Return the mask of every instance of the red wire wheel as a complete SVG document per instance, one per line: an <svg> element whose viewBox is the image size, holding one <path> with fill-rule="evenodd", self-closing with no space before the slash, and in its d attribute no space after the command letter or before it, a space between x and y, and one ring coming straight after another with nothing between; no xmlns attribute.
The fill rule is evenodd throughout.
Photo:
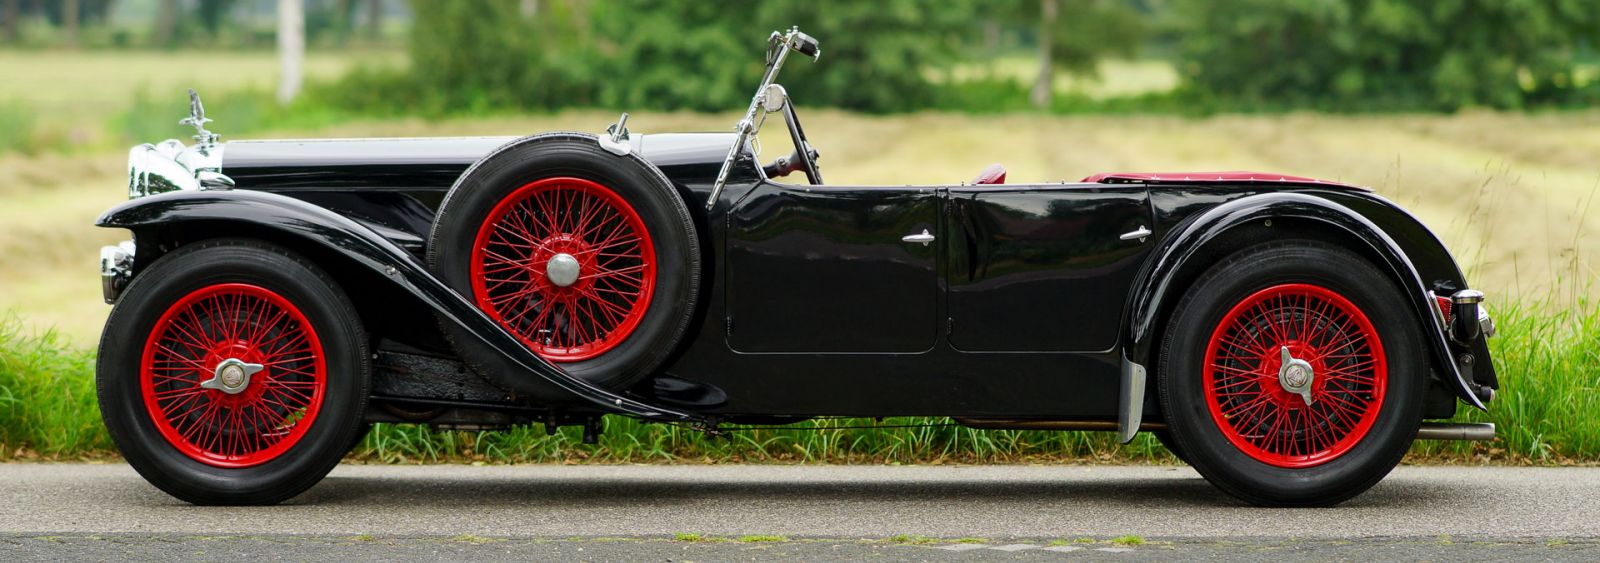
<svg viewBox="0 0 1600 563"><path fill-rule="evenodd" d="M525 184L501 200L490 212L478 230L470 261L473 298L480 308L538 354L553 362L576 362L598 357L623 343L638 326L650 304L655 286L657 264L653 242L640 214L612 189L590 180L558 176Z"/></svg>
<svg viewBox="0 0 1600 563"><path fill-rule="evenodd" d="M149 334L143 350L140 375L144 405L164 439L183 454L199 462L218 467L237 468L256 466L280 457L297 443L314 423L322 405L327 383L324 351L316 333L306 316L283 296L260 286L242 283L222 283L191 291L165 310Z"/></svg>
<svg viewBox="0 0 1600 563"><path fill-rule="evenodd" d="M1210 414L1229 442L1256 461L1283 468L1305 468L1327 463L1350 451L1372 428L1380 412L1388 374L1383 345L1371 321L1356 305L1338 293L1317 285L1296 283L1277 285L1253 293L1228 311L1209 339L1203 372L1203 387ZM1283 357L1285 347L1296 364L1309 367L1312 375L1308 386L1295 386L1304 372L1285 372ZM1294 388L1310 394L1310 405L1303 395L1289 390Z"/></svg>

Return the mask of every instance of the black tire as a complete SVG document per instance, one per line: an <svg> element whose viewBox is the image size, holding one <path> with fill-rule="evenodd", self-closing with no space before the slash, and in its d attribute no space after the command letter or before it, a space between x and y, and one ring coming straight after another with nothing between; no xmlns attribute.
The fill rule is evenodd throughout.
<svg viewBox="0 0 1600 563"><path fill-rule="evenodd" d="M1368 262L1344 249L1309 241L1264 243L1238 252L1210 269L1191 287L1176 308L1163 340L1159 374L1160 398L1176 448L1201 475L1226 492L1253 504L1268 506L1328 506L1350 499L1376 484L1400 462L1414 438L1421 422L1426 370L1421 334L1401 291ZM1291 393L1297 374L1271 358L1293 345L1302 356L1332 358L1316 361L1311 404L1300 406L1305 397ZM1213 357L1220 367L1207 369L1208 353L1214 342L1228 354ZM1216 374L1213 387L1227 392L1207 392L1206 374ZM1269 319L1278 319L1281 337L1274 337ZM1263 307L1245 309L1247 302Z"/></svg>
<svg viewBox="0 0 1600 563"><path fill-rule="evenodd" d="M674 353L695 314L701 274L699 238L684 200L660 171L634 154L619 156L603 150L591 134L553 133L521 139L495 150L464 173L444 199L431 230L427 252L428 265L443 282L474 303L535 351L576 377L607 389L620 390L654 372ZM584 307L604 307L591 300L577 307L562 304L560 295L575 295L574 299L603 299L598 292L589 298L585 284L599 288L600 279L588 280L604 266L585 262L579 279L557 288L547 268L558 245L597 250L571 250L570 256L599 256L598 228L559 223L584 213L543 212L533 201L580 201L604 221L616 221L641 242L610 248L626 256L596 259L629 264L654 269L610 288L650 287L643 297L606 293L603 298L627 314L623 321L584 314ZM508 391L553 401L566 397L450 321L441 319L444 333L468 367ZM521 252L514 261L500 258L500 265L485 265L492 251ZM507 272L505 279L473 275L474 266ZM512 235L497 234L513 228L522 230ZM574 193L573 199L560 200L563 193Z"/></svg>
<svg viewBox="0 0 1600 563"><path fill-rule="evenodd" d="M272 505L296 496L320 481L343 457L362 423L369 389L367 340L355 309L336 283L318 267L284 248L254 240L220 239L187 245L156 260L131 283L112 310L101 338L96 374L97 394L108 433L129 464L151 484L179 499L198 505ZM240 391L226 395L220 390L200 390L198 385L214 367L208 360L225 355L271 366L246 379ZM229 291L274 293L286 306L265 300L214 313L202 307L211 300L244 294ZM218 413L241 414L235 423L225 418L206 419L203 411L192 418L157 397L171 393L172 388L193 405L203 402ZM254 392L289 404L289 389L323 389L320 403L311 398L278 413L268 402L226 403L234 399L249 402ZM180 319L202 328L190 341L198 343L179 352L168 351L169 336L180 334ZM164 367L189 364L175 358L202 358L193 369ZM220 436L250 438L257 442L222 443ZM220 331L225 321L238 328L230 338ZM179 427L195 438L167 437ZM207 435L219 436L214 446L200 445ZM215 356L198 351L209 348L231 351ZM259 418L253 423L243 419L246 412Z"/></svg>
<svg viewBox="0 0 1600 563"><path fill-rule="evenodd" d="M1185 454L1177 443L1170 430L1156 430L1151 432L1159 442L1175 457L1180 461L1184 463L1189 463Z"/></svg>

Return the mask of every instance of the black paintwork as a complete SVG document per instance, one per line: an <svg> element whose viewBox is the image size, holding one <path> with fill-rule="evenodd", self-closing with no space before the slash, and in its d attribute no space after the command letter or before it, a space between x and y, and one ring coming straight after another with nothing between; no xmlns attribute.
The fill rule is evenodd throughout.
<svg viewBox="0 0 1600 563"><path fill-rule="evenodd" d="M226 233L229 225L246 225L324 248L396 284L423 310L439 311L596 409L667 418L707 415L938 415L1110 420L1117 416L1122 358L1151 367L1166 312L1205 257L1222 245L1277 234L1251 231L1270 218L1289 228L1338 234L1386 267L1414 304L1417 321L1431 328L1430 356L1439 379L1470 403L1476 401L1454 358L1466 352L1478 355L1476 382L1495 385L1481 338L1467 351L1445 339L1423 292L1467 288L1460 270L1438 240L1410 215L1368 191L1324 185L1050 184L1046 185L871 187L782 185L765 180L751 153L744 151L716 207L704 207L732 134L633 135L631 145L677 185L701 227L707 288L702 312L674 361L658 376L619 396L575 381L528 351L424 270L420 261L434 209L455 180L475 159L512 138L254 142L227 144L222 167L239 188L228 192L170 193L129 202L105 214L99 224L133 229L140 240L171 240L160 235L180 224ZM1155 232L1146 240L1119 240L1119 235L1145 225ZM928 247L900 240L925 230L936 237ZM146 265L157 252L140 243L138 262ZM403 341L420 337L398 330L377 336Z"/></svg>

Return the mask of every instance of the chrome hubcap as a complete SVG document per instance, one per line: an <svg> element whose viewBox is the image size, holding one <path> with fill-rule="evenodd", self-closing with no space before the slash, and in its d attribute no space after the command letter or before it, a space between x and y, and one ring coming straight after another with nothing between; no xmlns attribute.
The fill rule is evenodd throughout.
<svg viewBox="0 0 1600 563"><path fill-rule="evenodd" d="M265 368L262 364L250 364L236 358L228 358L218 363L211 379L201 382L199 387L218 390L228 394L237 394L245 390L249 385L251 377Z"/></svg>
<svg viewBox="0 0 1600 563"><path fill-rule="evenodd" d="M1287 346L1283 346L1280 350L1281 365L1279 373L1279 383L1287 392L1300 396L1308 406L1313 403L1312 388L1315 381L1315 373L1311 364L1304 360L1293 357Z"/></svg>
<svg viewBox="0 0 1600 563"><path fill-rule="evenodd" d="M570 254L560 253L550 258L546 267L546 275L552 284L562 287L570 286L578 279L580 272L580 265L577 259Z"/></svg>

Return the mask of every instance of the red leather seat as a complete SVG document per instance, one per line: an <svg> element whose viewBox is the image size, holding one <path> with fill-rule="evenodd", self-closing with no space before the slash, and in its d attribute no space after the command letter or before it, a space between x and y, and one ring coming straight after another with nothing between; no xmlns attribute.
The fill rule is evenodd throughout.
<svg viewBox="0 0 1600 563"><path fill-rule="evenodd" d="M996 184L1005 184L1007 171L1003 165L996 163L985 168L971 183L975 185Z"/></svg>

